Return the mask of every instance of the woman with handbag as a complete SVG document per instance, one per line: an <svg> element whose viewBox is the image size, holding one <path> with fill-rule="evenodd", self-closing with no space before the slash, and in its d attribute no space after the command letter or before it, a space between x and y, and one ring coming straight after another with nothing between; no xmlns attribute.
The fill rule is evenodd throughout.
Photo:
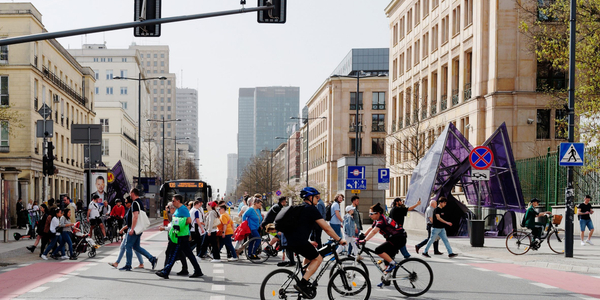
<svg viewBox="0 0 600 300"><path fill-rule="evenodd" d="M217 236L218 227L221 223L219 214L216 209L218 203L212 201L207 203L207 207L208 211L206 221L207 226L206 231L206 238L208 239L208 243L205 243L204 247L208 248L208 244L210 244L212 248L212 252L213 258L210 262L216 263L221 262L219 249L218 242L218 234Z"/></svg>
<svg viewBox="0 0 600 300"><path fill-rule="evenodd" d="M263 219L261 212L262 206L262 200L258 198L255 198L254 202L252 207L248 208L248 210L244 213L243 217L243 221L248 221L248 225L251 231L250 234L250 238L255 237L260 237L259 229ZM260 245L260 243L254 240L249 246L249 259L259 259L257 255L256 256L256 251Z"/></svg>
<svg viewBox="0 0 600 300"><path fill-rule="evenodd" d="M227 213L226 211L227 209L225 205L219 206L220 218L222 224L219 252L223 246L225 246L231 258L228 259L228 261L237 261L238 257L234 247L232 243L232 237L234 232L233 227L233 221Z"/></svg>

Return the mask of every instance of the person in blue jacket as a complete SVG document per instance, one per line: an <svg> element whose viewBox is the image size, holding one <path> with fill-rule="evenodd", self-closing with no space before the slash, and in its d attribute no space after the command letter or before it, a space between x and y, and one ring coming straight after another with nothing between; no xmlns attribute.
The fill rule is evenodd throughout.
<svg viewBox="0 0 600 300"><path fill-rule="evenodd" d="M260 198L256 198L252 207L249 207L244 214L242 218L243 221L248 221L248 225L251 231L250 236L251 238L256 237L260 237L260 225L263 221L263 217L261 213L262 207L262 201ZM254 240L249 246L249 259L258 259L260 258L256 255L256 251L260 245L260 242Z"/></svg>

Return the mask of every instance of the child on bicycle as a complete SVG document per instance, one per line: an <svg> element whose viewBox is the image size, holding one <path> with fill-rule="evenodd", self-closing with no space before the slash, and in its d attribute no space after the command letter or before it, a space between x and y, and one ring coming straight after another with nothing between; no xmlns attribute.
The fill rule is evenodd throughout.
<svg viewBox="0 0 600 300"><path fill-rule="evenodd" d="M540 200L534 197L530 202L530 204L526 212L524 217L525 221L524 220L525 227L531 229L534 237L533 246L538 248L541 241L541 235L545 224L539 222L535 222L535 218L551 214L549 211L537 213L536 208L539 206Z"/></svg>

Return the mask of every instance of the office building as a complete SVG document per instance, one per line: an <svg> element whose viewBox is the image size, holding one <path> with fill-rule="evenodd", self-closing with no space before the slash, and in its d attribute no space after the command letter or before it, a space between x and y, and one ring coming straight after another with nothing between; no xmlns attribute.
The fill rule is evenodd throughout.
<svg viewBox="0 0 600 300"><path fill-rule="evenodd" d="M177 88L176 93L176 119L180 119L181 121L177 123L176 135L178 139L186 139L177 143L185 143L189 145L188 151L193 154L194 165L199 165L198 161L199 157L199 129L198 124L199 120L198 111L198 94L196 89L184 88Z"/></svg>
<svg viewBox="0 0 600 300"><path fill-rule="evenodd" d="M225 194L230 195L234 193L237 187L237 167L238 155L234 153L231 153L227 154L227 178L226 189Z"/></svg>

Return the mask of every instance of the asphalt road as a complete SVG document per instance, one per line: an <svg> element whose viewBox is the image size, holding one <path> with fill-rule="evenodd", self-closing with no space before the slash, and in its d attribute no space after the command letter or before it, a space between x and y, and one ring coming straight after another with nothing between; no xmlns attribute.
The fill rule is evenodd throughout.
<svg viewBox="0 0 600 300"><path fill-rule="evenodd" d="M268 273L277 268L273 258L264 264L253 264L248 261L213 263L201 260L200 264L205 275L195 279L175 275L180 269L180 265L176 264L169 280L158 278L150 268L150 264L146 261L146 269L128 272L115 270L107 264L116 260L119 245L113 244L99 248L97 257L90 259L86 257L77 261L41 261L37 263L14 265L0 269L0 299L124 299L205 299L209 300L258 299L261 281ZM427 259L434 271L434 282L429 292L418 298L423 299L549 299L585 299L600 298L600 278L589 275L504 263L461 255L451 260L445 256L437 256ZM159 266L164 263L164 251L167 245L165 233L151 231L144 234L142 244L149 252L159 257ZM379 281L376 268L369 263L373 290L370 299L400 299L405 298L392 287L380 289L375 286ZM326 278L321 278L317 299L326 299ZM134 265L138 264L134 256Z"/></svg>

